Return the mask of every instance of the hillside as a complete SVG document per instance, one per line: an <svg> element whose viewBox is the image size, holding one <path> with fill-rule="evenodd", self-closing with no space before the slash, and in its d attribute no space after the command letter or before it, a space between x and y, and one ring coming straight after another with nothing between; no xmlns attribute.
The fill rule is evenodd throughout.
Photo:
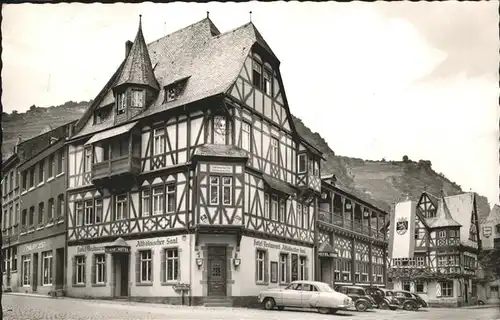
<svg viewBox="0 0 500 320"><path fill-rule="evenodd" d="M430 161L422 160L415 162L410 160L404 161L379 161L365 160L336 155L326 142L318 133L313 133L299 118L294 118L295 125L299 133L322 150L326 159L322 164L322 175L328 175L335 174L339 186L389 212L392 203L396 202L403 194L407 194L416 199L424 189L437 195L442 188L450 195L458 194L463 192L460 186L433 170ZM61 106L45 108L33 106L26 113L2 114L3 141L2 148L2 159L10 155L20 133L23 140L36 136L50 127L55 128L80 117L91 101L74 102L70 101ZM487 217L490 211L487 198L479 195L477 199L480 217Z"/></svg>

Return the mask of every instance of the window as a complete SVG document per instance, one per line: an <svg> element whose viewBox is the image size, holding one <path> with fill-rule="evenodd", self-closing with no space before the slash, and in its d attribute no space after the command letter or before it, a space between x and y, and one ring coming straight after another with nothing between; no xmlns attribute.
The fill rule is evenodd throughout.
<svg viewBox="0 0 500 320"><path fill-rule="evenodd" d="M47 220L49 220L53 218L54 216L54 199L52 198L51 197L48 201L48 207L47 216Z"/></svg>
<svg viewBox="0 0 500 320"><path fill-rule="evenodd" d="M75 206L76 224L78 226L82 226L83 224L83 202L79 201L77 202L75 202Z"/></svg>
<svg viewBox="0 0 500 320"><path fill-rule="evenodd" d="M213 124L214 140L213 144L226 144L226 140L227 126L228 125L226 117L221 115L218 115L213 117Z"/></svg>
<svg viewBox="0 0 500 320"><path fill-rule="evenodd" d="M85 256L76 256L75 259L75 284L84 284L85 282L85 274L86 270L85 265Z"/></svg>
<svg viewBox="0 0 500 320"><path fill-rule="evenodd" d="M94 213L93 208L93 201L91 200L86 200L85 203L85 217L84 224L86 225L93 224L95 221Z"/></svg>
<svg viewBox="0 0 500 320"><path fill-rule="evenodd" d="M35 207L33 205L31 208L30 206L29 219L29 226L33 226L34 224L35 211Z"/></svg>
<svg viewBox="0 0 500 320"><path fill-rule="evenodd" d="M25 171L23 172L22 173L22 189L25 190L27 189L27 172Z"/></svg>
<svg viewBox="0 0 500 320"><path fill-rule="evenodd" d="M142 216L150 216L150 190L143 190L142 195Z"/></svg>
<svg viewBox="0 0 500 320"><path fill-rule="evenodd" d="M53 260L52 251L45 251L47 252L42 252L42 269L43 285L52 285L52 264Z"/></svg>
<svg viewBox="0 0 500 320"><path fill-rule="evenodd" d="M89 147L85 147L84 154L84 172L88 172L91 171L92 161L92 150L90 146Z"/></svg>
<svg viewBox="0 0 500 320"><path fill-rule="evenodd" d="M64 160L65 155L64 154L64 150L60 150L58 158L57 167L57 173L59 174L63 172Z"/></svg>
<svg viewBox="0 0 500 320"><path fill-rule="evenodd" d="M288 254L281 253L280 256L280 283L286 283L288 279Z"/></svg>
<svg viewBox="0 0 500 320"><path fill-rule="evenodd" d="M126 219L128 215L127 214L127 195L116 195L115 198L116 205L115 210L115 220L119 220Z"/></svg>
<svg viewBox="0 0 500 320"><path fill-rule="evenodd" d="M306 257L302 256L299 259L299 280L307 280L308 276L307 275L306 264L307 260Z"/></svg>
<svg viewBox="0 0 500 320"><path fill-rule="evenodd" d="M499 235L500 235L500 224L496 225L496 234Z"/></svg>
<svg viewBox="0 0 500 320"><path fill-rule="evenodd" d="M143 91L141 90L132 90L132 100L131 107L134 108L143 108Z"/></svg>
<svg viewBox="0 0 500 320"><path fill-rule="evenodd" d="M416 261L416 266L419 267L425 266L425 256L421 255L419 255L415 257Z"/></svg>
<svg viewBox="0 0 500 320"><path fill-rule="evenodd" d="M219 177L214 176L210 176L210 204L213 205L218 205L219 203Z"/></svg>
<svg viewBox="0 0 500 320"><path fill-rule="evenodd" d="M139 252L140 256L140 282L150 282L152 278L152 254L151 250L144 250L146 251L141 251Z"/></svg>
<svg viewBox="0 0 500 320"><path fill-rule="evenodd" d="M152 194L153 200L153 214L155 215L159 215L163 214L164 194L164 188L162 185L161 187L157 187L153 188L153 196Z"/></svg>
<svg viewBox="0 0 500 320"><path fill-rule="evenodd" d="M22 270L21 269L22 274L22 285L24 286L28 286L30 285L31 275L31 260L30 255L26 255L22 256L22 266L21 264Z"/></svg>
<svg viewBox="0 0 500 320"><path fill-rule="evenodd" d="M271 219L275 221L279 220L278 219L278 198L276 195L272 195L271 198Z"/></svg>
<svg viewBox="0 0 500 320"><path fill-rule="evenodd" d="M269 194L266 193L264 196L264 218L269 219L270 213L269 214L270 209L270 205Z"/></svg>
<svg viewBox="0 0 500 320"><path fill-rule="evenodd" d="M11 255L12 259L12 264L11 271L17 271L17 247L12 247L12 251Z"/></svg>
<svg viewBox="0 0 500 320"><path fill-rule="evenodd" d="M242 122L242 129L241 144L241 148L250 152L251 152L251 126L250 124L246 122Z"/></svg>
<svg viewBox="0 0 500 320"><path fill-rule="evenodd" d="M473 297L477 297L477 284L473 283L471 287L471 296Z"/></svg>
<svg viewBox="0 0 500 320"><path fill-rule="evenodd" d="M402 281L402 286L403 290L408 291L410 291L410 281Z"/></svg>
<svg viewBox="0 0 500 320"><path fill-rule="evenodd" d="M95 201L94 199L95 211L95 223L100 223L102 222L103 208L103 204L101 199L96 199Z"/></svg>
<svg viewBox="0 0 500 320"><path fill-rule="evenodd" d="M167 213L172 213L176 211L176 185L174 184L168 184L166 188L167 192Z"/></svg>
<svg viewBox="0 0 500 320"><path fill-rule="evenodd" d="M54 177L55 167L55 161L54 156L53 154L49 156L48 172L48 176L49 178Z"/></svg>
<svg viewBox="0 0 500 320"><path fill-rule="evenodd" d="M10 172L10 189L13 190L15 186L14 185L14 172Z"/></svg>
<svg viewBox="0 0 500 320"><path fill-rule="evenodd" d="M125 108L126 100L125 93L121 93L117 95L117 114L119 115L125 113Z"/></svg>
<svg viewBox="0 0 500 320"><path fill-rule="evenodd" d="M263 90L267 95L272 96L273 96L272 79L272 74L269 70L265 69L264 74Z"/></svg>
<svg viewBox="0 0 500 320"><path fill-rule="evenodd" d="M28 214L27 209L25 209L22 211L21 220L21 226L25 227L25 226L29 225L27 224L28 222Z"/></svg>
<svg viewBox="0 0 500 320"><path fill-rule="evenodd" d="M58 197L58 204L59 202L58 211L58 216L63 216L65 211L65 207L64 196L65 195L61 194Z"/></svg>
<svg viewBox="0 0 500 320"><path fill-rule="evenodd" d="M44 203L42 202L40 202L38 208L38 224L42 224L44 221Z"/></svg>
<svg viewBox="0 0 500 320"><path fill-rule="evenodd" d="M95 257L95 276L94 283L98 284L102 284L105 283L106 267L106 261L105 254L96 254Z"/></svg>
<svg viewBox="0 0 500 320"><path fill-rule="evenodd" d="M255 61L253 63L253 85L259 89L262 89L262 68L261 64Z"/></svg>
<svg viewBox="0 0 500 320"><path fill-rule="evenodd" d="M299 154L298 157L298 173L305 173L306 171L307 155L305 154Z"/></svg>
<svg viewBox="0 0 500 320"><path fill-rule="evenodd" d="M280 199L280 203L279 220L280 222L285 223L286 221L286 203L284 199Z"/></svg>
<svg viewBox="0 0 500 320"><path fill-rule="evenodd" d="M440 239L446 238L446 231L442 230L441 229L438 233L438 238L442 238Z"/></svg>
<svg viewBox="0 0 500 320"><path fill-rule="evenodd" d="M167 249L165 250L166 262L166 271L165 269L166 274L165 277L166 281L174 281L178 280L179 266L179 258L178 249Z"/></svg>
<svg viewBox="0 0 500 320"><path fill-rule="evenodd" d="M256 277L257 277L256 281L260 282L264 282L265 280L266 255L266 252L262 250L257 250L256 269Z"/></svg>
<svg viewBox="0 0 500 320"><path fill-rule="evenodd" d="M222 177L223 186L222 184L223 192L223 204L226 205L231 205L232 201L232 178L230 177Z"/></svg>
<svg viewBox="0 0 500 320"><path fill-rule="evenodd" d="M279 162L279 157L278 159L279 151L279 143L278 139L274 138L271 138L271 162L275 164L278 164Z"/></svg>
<svg viewBox="0 0 500 320"><path fill-rule="evenodd" d="M40 183L44 182L45 178L44 166L45 164L43 160L41 162L40 160L38 173L39 175L38 182Z"/></svg>
<svg viewBox="0 0 500 320"><path fill-rule="evenodd" d="M303 205L302 208L302 215L301 219L302 219L301 227L307 229L309 228L309 207L305 205Z"/></svg>
<svg viewBox="0 0 500 320"><path fill-rule="evenodd" d="M415 284L416 293L424 293L424 283L421 281L416 281Z"/></svg>
<svg viewBox="0 0 500 320"><path fill-rule="evenodd" d="M163 154L164 152L164 146L165 142L164 138L165 134L165 130L163 128L161 129L155 129L153 135L153 153L154 155Z"/></svg>
<svg viewBox="0 0 500 320"><path fill-rule="evenodd" d="M33 166L30 170L30 188L35 186L35 169Z"/></svg>
<svg viewBox="0 0 500 320"><path fill-rule="evenodd" d="M440 281L441 287L441 296L444 297L453 297L453 281L442 281L441 283Z"/></svg>

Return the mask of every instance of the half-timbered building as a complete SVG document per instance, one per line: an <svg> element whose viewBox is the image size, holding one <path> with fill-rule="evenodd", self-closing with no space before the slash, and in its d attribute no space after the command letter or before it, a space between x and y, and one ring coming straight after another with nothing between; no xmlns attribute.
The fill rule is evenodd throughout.
<svg viewBox="0 0 500 320"><path fill-rule="evenodd" d="M465 193L453 196L446 196L443 192L438 198L427 192L423 192L418 201L407 200L396 204L389 227L390 238L389 249L389 262L390 266L388 275L391 279L395 288L407 290L417 293L432 306L463 306L477 303L477 286L475 273L477 266L477 258L480 248L478 216L476 206L475 192Z"/></svg>
<svg viewBox="0 0 500 320"><path fill-rule="evenodd" d="M19 159L14 149L14 153L7 159L3 161L2 168L2 225L1 223L2 234L2 290L7 291L17 291L18 286L17 257L17 245L19 234L18 218L19 214L19 188L18 181L17 166Z"/></svg>
<svg viewBox="0 0 500 320"><path fill-rule="evenodd" d="M379 286L383 288L386 284L386 274L387 244L386 234L384 228L388 214L375 206L347 192L337 185L334 177L323 177L321 196L319 200L319 212L317 224L318 228L317 245L317 280L328 283L333 286L342 285ZM335 251L333 260L326 251L333 247Z"/></svg>
<svg viewBox="0 0 500 320"><path fill-rule="evenodd" d="M17 248L18 260L17 269L20 273L18 279L19 290L23 292L34 292L42 294L52 294L61 293L64 288L66 234L65 221L66 163L65 141L72 123L64 125L46 132L31 139L21 142L18 147L18 155L20 159L17 169L20 175L19 184L20 194L19 239Z"/></svg>

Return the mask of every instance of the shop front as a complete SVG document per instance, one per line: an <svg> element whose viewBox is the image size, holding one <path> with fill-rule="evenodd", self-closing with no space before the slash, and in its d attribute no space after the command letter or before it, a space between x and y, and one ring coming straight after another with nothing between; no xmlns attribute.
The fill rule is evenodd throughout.
<svg viewBox="0 0 500 320"><path fill-rule="evenodd" d="M49 294L53 291L64 290L65 257L64 259L65 241L65 234L61 235L18 245L18 257L19 255L17 270L21 271L18 277L20 292L31 293Z"/></svg>

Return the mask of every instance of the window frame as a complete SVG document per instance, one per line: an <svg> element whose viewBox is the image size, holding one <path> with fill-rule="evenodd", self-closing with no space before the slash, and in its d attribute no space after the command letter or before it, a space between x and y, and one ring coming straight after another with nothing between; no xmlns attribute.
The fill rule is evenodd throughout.
<svg viewBox="0 0 500 320"><path fill-rule="evenodd" d="M126 194L121 194L119 195L115 195L114 197L115 203L114 210L114 221L118 221L125 220L128 218L128 195ZM120 208L122 210L117 210ZM120 211L120 215L118 214ZM123 199L119 199L122 198L123 196Z"/></svg>
<svg viewBox="0 0 500 320"><path fill-rule="evenodd" d="M139 282L142 283L151 283L152 281L152 275L153 271L152 267L153 257L152 251L153 250L150 249L146 250L139 250L139 268L140 266L139 275ZM145 279L143 279L143 276L145 276ZM144 273L142 272L147 271Z"/></svg>
<svg viewBox="0 0 500 320"><path fill-rule="evenodd" d="M31 284L31 255L29 254L27 255L23 255L21 258L22 263L21 264L21 277L22 275L21 283L23 287L30 286ZM26 265L27 263L27 267L26 269Z"/></svg>
<svg viewBox="0 0 500 320"><path fill-rule="evenodd" d="M249 152L252 152L252 126L250 122L246 121L242 121L241 123L241 127L242 133L240 145L241 148ZM248 143L243 143L246 141Z"/></svg>
<svg viewBox="0 0 500 320"><path fill-rule="evenodd" d="M117 115L120 115L125 113L126 105L126 93L124 92L117 94L116 103L117 103L116 112Z"/></svg>
<svg viewBox="0 0 500 320"><path fill-rule="evenodd" d="M165 199L166 197L166 207L165 209L167 213L173 213L177 211L177 184L175 183L168 183L166 186Z"/></svg>
<svg viewBox="0 0 500 320"><path fill-rule="evenodd" d="M278 165L279 165L279 154L280 144L279 139L275 137L271 137L270 143L271 151L271 163Z"/></svg>
<svg viewBox="0 0 500 320"><path fill-rule="evenodd" d="M306 256L299 256L298 263L298 280L306 280L308 279L307 270L307 263L308 261Z"/></svg>
<svg viewBox="0 0 500 320"><path fill-rule="evenodd" d="M441 289L441 297L454 297L454 285L453 280L448 280L450 281L440 281Z"/></svg>
<svg viewBox="0 0 500 320"><path fill-rule="evenodd" d="M84 161L84 172L91 172L92 168L92 161L93 163L92 154L92 146L85 146L84 149L84 155L83 153Z"/></svg>
<svg viewBox="0 0 500 320"><path fill-rule="evenodd" d="M170 282L179 281L180 268L179 249L177 248L166 248L164 249L165 253L165 273L164 277L166 282ZM168 253L172 253L171 257Z"/></svg>
<svg viewBox="0 0 500 320"><path fill-rule="evenodd" d="M95 223L95 222L94 201L91 199L86 199L88 200L84 200L84 214L83 225L91 225Z"/></svg>
<svg viewBox="0 0 500 320"><path fill-rule="evenodd" d="M165 132L166 132L165 128L157 128L153 130L153 155L160 155L165 153Z"/></svg>
<svg viewBox="0 0 500 320"><path fill-rule="evenodd" d="M76 226L83 226L84 224L84 205L83 201L75 201L75 216Z"/></svg>
<svg viewBox="0 0 500 320"><path fill-rule="evenodd" d="M142 207L141 214L143 217L147 217L151 216L151 204L152 206L151 197L151 191L149 188L147 189L142 190L141 195Z"/></svg>
<svg viewBox="0 0 500 320"><path fill-rule="evenodd" d="M86 256L84 255L79 255L75 256L75 284L78 285L84 285L86 281L85 282L86 266Z"/></svg>
<svg viewBox="0 0 500 320"><path fill-rule="evenodd" d="M297 173L299 174L303 174L307 172L307 162L308 164L307 154L303 153L297 155Z"/></svg>
<svg viewBox="0 0 500 320"><path fill-rule="evenodd" d="M94 223L98 224L103 222L103 200L101 199L94 199Z"/></svg>
<svg viewBox="0 0 500 320"><path fill-rule="evenodd" d="M45 162L43 158L39 163L38 166L38 182L39 184L44 182L45 180Z"/></svg>
<svg viewBox="0 0 500 320"><path fill-rule="evenodd" d="M165 191L165 189L163 185L159 186L153 186L151 191L152 207L152 215L154 216L159 215L163 215L164 211Z"/></svg>
<svg viewBox="0 0 500 320"><path fill-rule="evenodd" d="M45 286L51 286L53 283L53 252L51 251L45 251L41 253L42 263L42 285ZM47 279L45 273L45 272L47 268ZM46 259L50 261L47 263Z"/></svg>
<svg viewBox="0 0 500 320"><path fill-rule="evenodd" d="M97 284L105 284L106 282L106 254L104 253L98 253L94 255L95 265L94 283Z"/></svg>
<svg viewBox="0 0 500 320"><path fill-rule="evenodd" d="M284 284L288 283L289 263L289 254L287 253L283 253L283 252L279 254L279 282L280 284Z"/></svg>
<svg viewBox="0 0 500 320"><path fill-rule="evenodd" d="M228 206L232 205L233 201L233 177L227 176L221 176L222 190L222 205L228 205Z"/></svg>
<svg viewBox="0 0 500 320"><path fill-rule="evenodd" d="M270 219L274 221L278 221L279 219L279 198L276 194L272 194L271 197L271 208L270 212L271 216Z"/></svg>
<svg viewBox="0 0 500 320"><path fill-rule="evenodd" d="M209 177L209 204L212 205L219 205L220 203L220 184L221 176L211 175ZM216 191L216 196L215 198L211 192ZM211 179L216 179L216 183L214 180Z"/></svg>
<svg viewBox="0 0 500 320"><path fill-rule="evenodd" d="M265 278L266 272L265 273L266 263L266 256L267 252L265 250L257 249L256 258L256 281L261 283L265 282Z"/></svg>

